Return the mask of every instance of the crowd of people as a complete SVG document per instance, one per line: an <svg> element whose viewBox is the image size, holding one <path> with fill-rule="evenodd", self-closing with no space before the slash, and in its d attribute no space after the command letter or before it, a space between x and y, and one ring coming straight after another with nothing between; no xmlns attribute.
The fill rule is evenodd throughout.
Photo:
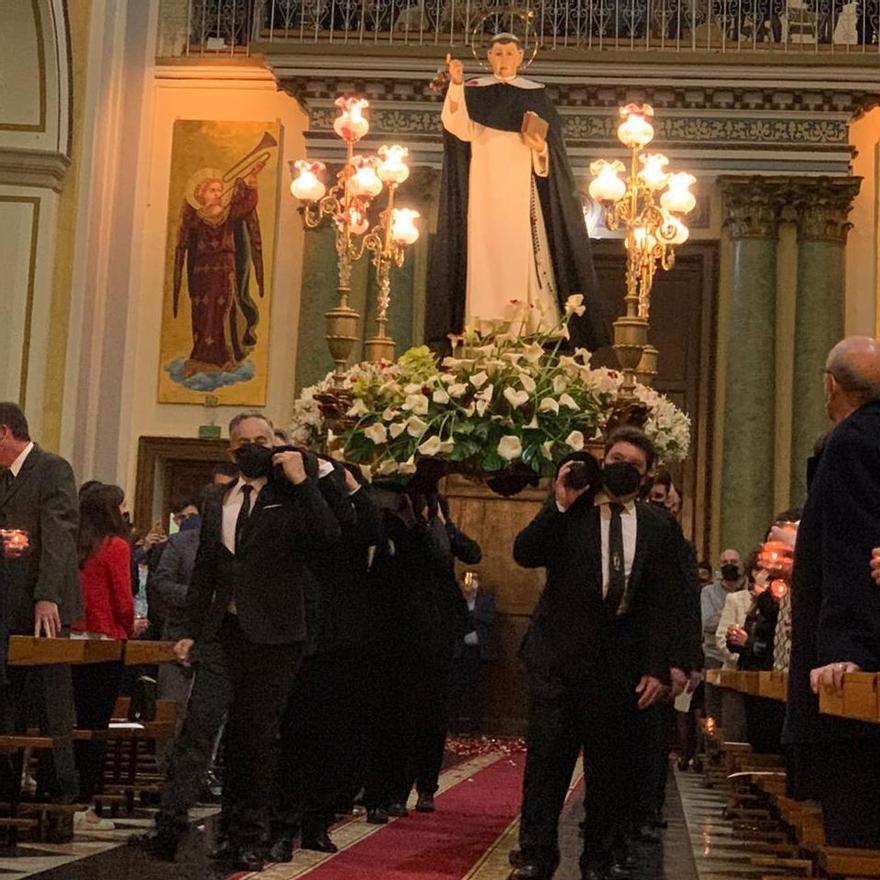
<svg viewBox="0 0 880 880"><path fill-rule="evenodd" d="M418 811L433 812L449 724L471 733L481 730L486 672L493 653L494 605L471 570L459 585L454 563L479 564L481 547L456 526L435 479L422 474L395 493L370 487L358 467L292 446L260 413L242 412L229 423L229 464L218 467L202 495L174 503L175 534L168 537L158 523L143 537L133 535L122 489L91 480L77 489L70 465L32 443L22 410L7 402L0 405L0 583L2 633L122 641L146 634L174 642L178 662L161 667L158 695L179 704L178 732L161 758L166 776L154 828L131 841L160 859L173 860L189 825L189 811L203 796L223 743L221 808L210 856L250 871L291 859L296 846L333 853L332 823L360 800L370 824L408 815L410 794ZM528 693L528 730L519 847L512 854L512 880L550 880L560 861L558 826L577 758L582 754L586 779L581 870L584 880L631 877L633 841L660 841L672 729L678 731L679 769L699 768L698 734L703 724L761 751L785 753L792 795L821 801L827 841L831 845L880 848L880 727L819 714L817 693L840 687L847 673L880 668L880 343L851 337L830 352L823 381L831 429L809 464L807 504L778 514L747 559L732 547L720 553L717 575L685 538L677 519L681 498L647 435L636 427L618 427L606 440L603 464L582 451L561 460L547 502L510 548L519 566L546 570L546 581L521 648ZM1 667L0 725L6 734L37 724L55 745L42 754L35 784L46 798L91 807L101 782L102 738L73 740L73 729L105 730L124 684L120 662L79 666ZM704 668L789 669L788 705L703 685ZM109 822L87 808L55 821L54 839L67 840L77 828L100 830ZM26 768L12 761L0 764L3 785L18 785Z"/></svg>

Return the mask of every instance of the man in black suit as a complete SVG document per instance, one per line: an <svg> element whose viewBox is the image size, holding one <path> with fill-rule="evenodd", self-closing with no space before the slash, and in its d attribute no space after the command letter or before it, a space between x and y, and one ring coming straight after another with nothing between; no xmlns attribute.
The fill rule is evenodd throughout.
<svg viewBox="0 0 880 880"><path fill-rule="evenodd" d="M195 691L182 734L169 759L169 793L157 817L156 830L138 841L159 857L173 858L179 839L186 830L186 814L205 770L203 741L207 738L205 718L212 722L223 709L227 715L226 756L221 825L228 836L228 853L241 870L260 871L265 863L265 844L279 724L299 663L306 634L304 592L312 580L308 561L339 540L340 528L318 489L316 462L307 473L307 460L300 451L273 451L273 425L259 413L241 413L229 423L230 451L242 474L236 482L207 496L197 554L187 600L187 634L175 648L180 663L198 662L202 645L211 650L214 694L204 711L195 711Z"/></svg>
<svg viewBox="0 0 880 880"><path fill-rule="evenodd" d="M871 578L870 557L880 534L880 343L866 336L843 339L830 353L825 368L825 394L827 415L836 423L819 458L797 534L791 592L792 629L789 686L784 741L807 758L822 803L826 842L833 846L880 848L880 727L819 714L817 695L822 688L839 689L847 671L880 671L880 593Z"/></svg>
<svg viewBox="0 0 880 880"><path fill-rule="evenodd" d="M71 467L64 459L45 451L31 441L27 421L20 408L14 403L0 403L0 528L25 530L29 536L30 552L9 563L9 584L4 590L9 634L60 637L68 635L70 625L82 618L83 610L77 558L78 504L75 480ZM43 733L57 740L52 753L52 767L44 767L47 794L59 802L74 803L78 793L78 781L73 756L72 733L73 704L71 671L68 664L42 667L10 667L0 707L2 728L6 733L26 729L29 719L28 710L35 710ZM73 827L61 822L58 839L69 839Z"/></svg>
<svg viewBox="0 0 880 880"><path fill-rule="evenodd" d="M547 579L523 645L529 692L529 724L520 836L520 858L511 880L550 880L559 862L558 823L577 755L583 748L587 786L584 852L581 859L582 876L591 880L614 876L613 846L627 817L633 790L627 748L636 727L637 714L665 695L673 631L674 585L680 576L673 525L670 518L635 500L656 456L651 441L637 428L620 428L607 439L600 489L594 482L580 489L570 461L559 470L552 497L534 520L516 539L513 557L524 567L546 567Z"/></svg>
<svg viewBox="0 0 880 880"><path fill-rule="evenodd" d="M341 540L313 563L318 589L308 622L309 635L305 657L281 723L281 751L276 781L271 862L288 862L292 857L294 840L299 833L303 849L333 853L338 850L327 832L335 817L335 810L349 795L351 762L357 743L363 672L363 645L369 636L369 605L374 601L367 584L370 552L382 539L381 514L356 466L321 460L319 489L342 529Z"/></svg>

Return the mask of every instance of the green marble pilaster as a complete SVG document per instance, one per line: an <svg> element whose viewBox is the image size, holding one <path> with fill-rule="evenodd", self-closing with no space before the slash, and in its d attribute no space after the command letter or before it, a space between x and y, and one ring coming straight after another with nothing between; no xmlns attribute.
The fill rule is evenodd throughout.
<svg viewBox="0 0 880 880"><path fill-rule="evenodd" d="M822 376L821 372L829 351L844 336L845 246L848 229L847 217L859 188L860 178L798 180L793 193L798 214L798 282L796 308L792 394L792 432L790 478L790 504L801 506L806 498L806 462L812 453L816 439L832 427L825 412Z"/></svg>
<svg viewBox="0 0 880 880"><path fill-rule="evenodd" d="M776 275L779 205L775 186L756 178L722 182L726 221L731 237L730 285L726 321L726 356L723 374L724 396L721 480L715 490L721 495L720 542L722 548L733 547L745 556L761 538L772 516L774 479L774 446Z"/></svg>

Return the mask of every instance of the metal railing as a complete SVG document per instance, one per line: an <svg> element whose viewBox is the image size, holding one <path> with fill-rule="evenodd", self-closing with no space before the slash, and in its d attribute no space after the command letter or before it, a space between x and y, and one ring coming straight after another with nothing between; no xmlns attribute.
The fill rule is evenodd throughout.
<svg viewBox="0 0 880 880"><path fill-rule="evenodd" d="M880 53L880 0L520 0L512 11L510 0L163 0L163 8L171 10L159 54L189 55L247 54L256 41L283 41L318 44L341 43L446 47L469 51L473 43L484 44L488 35L503 30L514 30L529 46L539 42L542 51L562 49L599 50L619 49L717 52Z"/></svg>

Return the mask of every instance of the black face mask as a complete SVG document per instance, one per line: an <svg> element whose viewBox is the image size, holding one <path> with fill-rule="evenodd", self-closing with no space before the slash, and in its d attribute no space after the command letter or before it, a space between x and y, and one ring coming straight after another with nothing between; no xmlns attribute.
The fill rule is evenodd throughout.
<svg viewBox="0 0 880 880"><path fill-rule="evenodd" d="M625 461L605 464L602 470L602 482L609 494L616 498L620 498L635 494L638 490L641 482L641 475L635 466Z"/></svg>
<svg viewBox="0 0 880 880"><path fill-rule="evenodd" d="M649 499L648 502L651 505L661 509L666 509L666 505L664 501L659 500L655 499Z"/></svg>
<svg viewBox="0 0 880 880"><path fill-rule="evenodd" d="M246 478L253 479L268 476L272 468L272 461L275 451L273 447L266 447L253 444L246 444L236 449L234 454L236 462L242 475Z"/></svg>
<svg viewBox="0 0 880 880"><path fill-rule="evenodd" d="M740 576L739 566L735 564L724 564L720 568L722 579L731 582L739 580Z"/></svg>

